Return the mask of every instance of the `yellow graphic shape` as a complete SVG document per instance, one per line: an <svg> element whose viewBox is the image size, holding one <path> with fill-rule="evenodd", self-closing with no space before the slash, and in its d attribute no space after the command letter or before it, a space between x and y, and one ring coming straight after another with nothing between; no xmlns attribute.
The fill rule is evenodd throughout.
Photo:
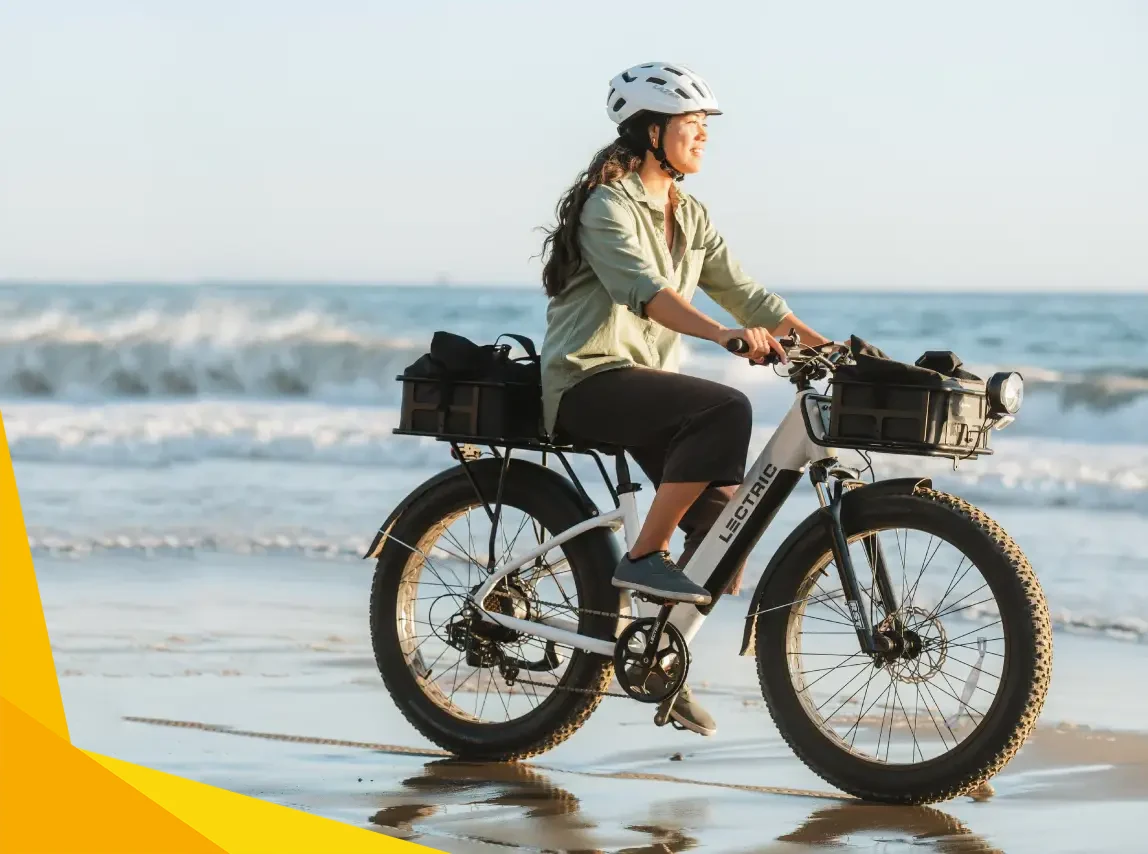
<svg viewBox="0 0 1148 854"><path fill-rule="evenodd" d="M367 830L79 749L71 744L5 433L0 418L0 853L11 854L62 852L201 854L230 854L330 852L413 852L434 850Z"/></svg>
<svg viewBox="0 0 1148 854"><path fill-rule="evenodd" d="M224 850L110 771L63 740L7 700L0 698L0 852L107 852L111 854L150 854L158 850L191 854L224 854Z"/></svg>

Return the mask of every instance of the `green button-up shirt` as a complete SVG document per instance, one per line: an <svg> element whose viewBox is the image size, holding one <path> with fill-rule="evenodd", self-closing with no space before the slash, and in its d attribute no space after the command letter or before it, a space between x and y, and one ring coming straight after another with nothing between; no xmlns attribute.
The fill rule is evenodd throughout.
<svg viewBox="0 0 1148 854"><path fill-rule="evenodd" d="M664 207L648 195L636 171L612 184L598 186L588 198L581 214L579 236L583 262L560 295L550 299L547 314L547 329L541 353L544 422L547 433L553 434L561 396L579 381L598 372L625 366L641 366L670 371L678 370L680 334L645 317L645 304L663 288L672 288L689 302L698 286L745 327L775 328L790 311L784 299L767 291L742 271L723 238L714 230L704 205L679 189L680 201L674 212L677 227L672 252L667 248Z"/></svg>

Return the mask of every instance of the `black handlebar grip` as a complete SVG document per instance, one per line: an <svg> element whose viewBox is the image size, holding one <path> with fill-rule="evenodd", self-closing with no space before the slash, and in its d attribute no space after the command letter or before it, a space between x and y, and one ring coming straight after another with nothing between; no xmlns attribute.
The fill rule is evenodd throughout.
<svg viewBox="0 0 1148 854"><path fill-rule="evenodd" d="M726 349L733 353L743 353L748 352L750 348L747 342L741 338L732 338L726 342Z"/></svg>

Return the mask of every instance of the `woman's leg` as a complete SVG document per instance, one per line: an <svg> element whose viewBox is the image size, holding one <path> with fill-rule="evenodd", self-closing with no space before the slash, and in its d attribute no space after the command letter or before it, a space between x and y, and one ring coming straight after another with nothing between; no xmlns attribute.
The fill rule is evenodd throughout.
<svg viewBox="0 0 1148 854"><path fill-rule="evenodd" d="M636 559L656 551L669 551L671 535L689 509L708 486L708 482L679 482L677 483L664 483L657 487L654 499L643 523L642 529L628 553L631 558Z"/></svg>
<svg viewBox="0 0 1148 854"><path fill-rule="evenodd" d="M632 551L640 557L643 549L666 550L675 525L686 531L686 544L680 563L684 564L696 549L743 478L748 446L751 414L747 398L734 389L695 378L644 369L619 369L590 377L565 394L559 413L559 428L568 438L624 446L656 488L655 498ZM682 727L707 737L716 733L716 723L685 685L675 697L668 699L670 716Z"/></svg>
<svg viewBox="0 0 1148 854"><path fill-rule="evenodd" d="M610 371L587 378L565 394L557 417L561 432L574 439L619 445L627 449L657 486L654 501L628 557L635 564L667 550L673 531L702 494L717 491L709 488L739 484L743 476L752 417L748 400L742 392L718 383L684 375L641 368L629 368ZM705 598L681 599L705 604L710 595L689 581L691 592ZM632 574L625 562L618 569L623 577ZM634 586L624 581L615 576L619 586ZM647 570L638 568L632 573L636 576ZM660 562L677 568L666 558ZM649 571L661 571L653 563Z"/></svg>

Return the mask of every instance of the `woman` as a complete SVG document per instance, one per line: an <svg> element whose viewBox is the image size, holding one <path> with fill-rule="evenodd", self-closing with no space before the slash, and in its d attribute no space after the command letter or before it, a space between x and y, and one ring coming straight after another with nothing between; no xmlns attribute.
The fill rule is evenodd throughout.
<svg viewBox="0 0 1148 854"><path fill-rule="evenodd" d="M602 149L557 205L557 225L545 237L543 284L550 299L542 355L543 403L546 431L561 439L623 446L657 488L638 538L615 570L612 584L668 600L706 605L712 596L686 576L669 555L669 541L676 525L685 532L684 566L743 479L751 428L751 406L745 394L725 385L677 373L679 339L682 334L722 345L739 336L751 346L742 357L758 360L772 350L785 357L774 335L796 328L803 342L815 345L828 341L795 318L781 297L770 293L743 273L700 202L680 190L675 183L700 170L707 136L707 116L721 114L711 89L699 75L677 63L649 63L631 68L612 79L606 108L618 131L618 139ZM717 731L712 719L683 687L670 716L685 728L708 736ZM726 328L689 304L699 286L744 327Z"/></svg>

